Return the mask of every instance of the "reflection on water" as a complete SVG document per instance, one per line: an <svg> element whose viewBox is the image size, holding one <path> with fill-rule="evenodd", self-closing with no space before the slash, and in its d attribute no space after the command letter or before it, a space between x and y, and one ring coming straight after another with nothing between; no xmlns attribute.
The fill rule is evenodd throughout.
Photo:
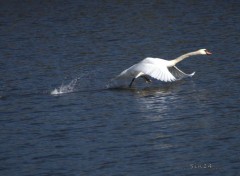
<svg viewBox="0 0 240 176"><path fill-rule="evenodd" d="M153 85L150 86L152 87L146 87L142 89L137 89L136 87L136 92L139 96L143 97L148 96L165 95L170 94L175 91L176 91L179 86L180 86L183 81L177 81L179 82L169 83L165 83L167 84L162 83L162 85L157 86L157 87Z"/></svg>
<svg viewBox="0 0 240 176"><path fill-rule="evenodd" d="M178 83L173 83L162 85L158 87L149 87L141 89L133 89L132 91L135 95L136 99L135 104L141 113L144 118L143 131L144 131L146 124L148 127L150 123L152 128L153 129L147 129L148 133L152 134L149 136L142 136L150 141L154 141L152 148L155 150L169 150L173 148L177 148L181 144L172 142L174 137L179 135L180 133L173 128L178 125L179 122L170 116L169 117L169 112L174 110L174 102L180 97L177 93L178 87L181 83ZM154 133L150 132L154 129Z"/></svg>
<svg viewBox="0 0 240 176"><path fill-rule="evenodd" d="M134 90L134 91L139 98L137 102L138 104L141 108L139 108L143 111L150 112L154 112L155 116L150 116L149 118L153 119L155 118L159 119L169 108L172 108L172 106L171 106L178 97L177 91L182 82L180 80L179 82L163 84L163 85L156 87L149 87L141 89L138 89Z"/></svg>

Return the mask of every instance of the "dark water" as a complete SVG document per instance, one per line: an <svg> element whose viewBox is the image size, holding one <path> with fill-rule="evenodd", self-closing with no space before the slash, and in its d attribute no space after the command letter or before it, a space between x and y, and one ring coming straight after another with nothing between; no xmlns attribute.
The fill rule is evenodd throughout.
<svg viewBox="0 0 240 176"><path fill-rule="evenodd" d="M119 176L132 175L142 176L153 175L238 175L240 171L240 139L239 135L240 117L239 99L240 57L239 47L240 43L240 2L232 0L228 1L189 1L184 1L74 1L0 1L0 148L0 175L8 176L31 175L49 176L74 175L88 176L103 175ZM179 68L188 73L196 71L194 78L173 83L165 84L155 80L149 85L144 84L142 79L137 80L133 89L105 89L111 79L126 68L148 56L171 59L187 52L194 51L201 48L207 48L214 54L210 56L199 56L186 60L179 64Z"/></svg>

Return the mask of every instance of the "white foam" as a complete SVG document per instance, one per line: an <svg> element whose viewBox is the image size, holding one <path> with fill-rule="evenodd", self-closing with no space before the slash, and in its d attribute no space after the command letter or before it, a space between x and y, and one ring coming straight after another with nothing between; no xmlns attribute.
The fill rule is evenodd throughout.
<svg viewBox="0 0 240 176"><path fill-rule="evenodd" d="M51 95L58 95L68 93L74 92L75 90L76 85L78 80L78 78L75 78L75 79L70 82L71 83L64 85L63 83L59 88L55 88L52 92L51 90Z"/></svg>

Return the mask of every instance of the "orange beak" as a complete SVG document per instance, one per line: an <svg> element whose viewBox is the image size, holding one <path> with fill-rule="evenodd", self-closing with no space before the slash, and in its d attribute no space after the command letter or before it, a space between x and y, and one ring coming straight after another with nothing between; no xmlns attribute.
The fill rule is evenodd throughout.
<svg viewBox="0 0 240 176"><path fill-rule="evenodd" d="M209 55L213 54L212 53L206 50L206 54Z"/></svg>

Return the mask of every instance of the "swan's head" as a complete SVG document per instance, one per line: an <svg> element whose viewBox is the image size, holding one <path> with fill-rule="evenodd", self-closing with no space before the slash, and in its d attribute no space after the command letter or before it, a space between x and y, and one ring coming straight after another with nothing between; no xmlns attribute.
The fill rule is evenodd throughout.
<svg viewBox="0 0 240 176"><path fill-rule="evenodd" d="M209 55L213 54L206 49L201 49L197 51L199 54L204 55Z"/></svg>

